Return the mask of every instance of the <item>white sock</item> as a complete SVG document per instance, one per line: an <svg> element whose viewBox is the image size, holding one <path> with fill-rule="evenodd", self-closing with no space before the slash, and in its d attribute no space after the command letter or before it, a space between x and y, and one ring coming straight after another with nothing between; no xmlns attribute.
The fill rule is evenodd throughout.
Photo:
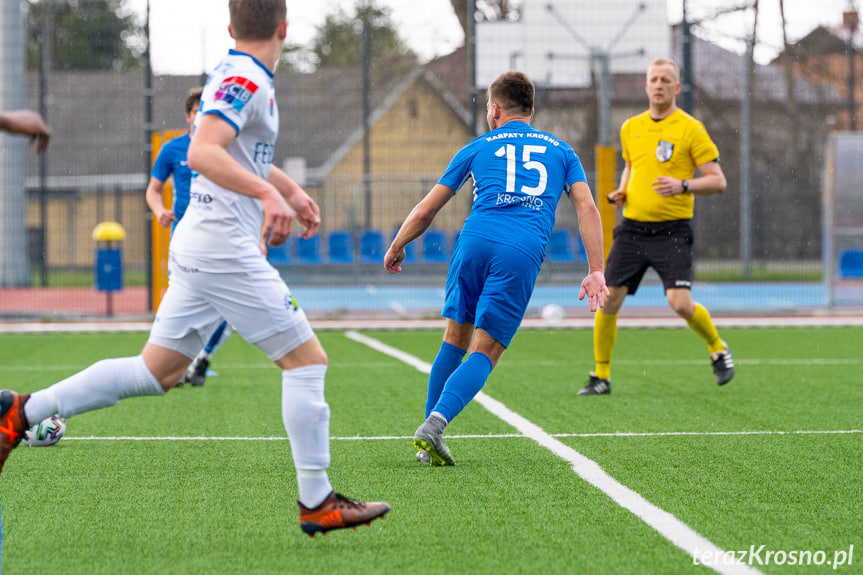
<svg viewBox="0 0 863 575"><path fill-rule="evenodd" d="M297 474L300 502L308 508L317 507L332 490L326 471L330 463L329 438L329 427L330 411L324 397L324 382L327 366L322 364L282 371L282 412L284 425L290 440L293 459Z"/></svg>
<svg viewBox="0 0 863 575"><path fill-rule="evenodd" d="M164 395L164 390L146 366L142 356L138 356L103 360L43 390L33 393L25 406L25 415L31 424L52 416L56 413L65 418L97 409L115 405L122 399L129 397L151 395Z"/></svg>
<svg viewBox="0 0 863 575"><path fill-rule="evenodd" d="M297 469L297 478L300 496L299 501L308 509L314 509L320 505L329 495L332 490L327 474L326 470L309 470Z"/></svg>

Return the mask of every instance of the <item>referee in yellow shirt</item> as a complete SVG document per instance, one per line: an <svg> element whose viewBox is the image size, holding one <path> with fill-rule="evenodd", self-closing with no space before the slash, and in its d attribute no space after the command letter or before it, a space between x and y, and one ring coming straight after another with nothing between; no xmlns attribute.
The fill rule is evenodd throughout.
<svg viewBox="0 0 863 575"><path fill-rule="evenodd" d="M669 60L655 60L647 71L645 89L649 102L648 111L626 120L621 129L621 147L625 164L618 189L608 195L607 200L623 210L623 221L616 229L605 272L610 295L595 317L594 338L595 372L591 372L589 382L579 395L610 394L611 359L617 331L617 315L627 295L634 295L648 267L653 267L661 278L669 305L707 343L717 383L722 386L734 377L734 367L732 357L727 345L720 337L707 309L693 300L691 290L693 275L693 236L691 224L694 208L694 195L709 195L724 192L727 181L719 164L719 151L700 122L676 106L676 96L681 90L679 67ZM701 176L694 177L697 168Z"/></svg>

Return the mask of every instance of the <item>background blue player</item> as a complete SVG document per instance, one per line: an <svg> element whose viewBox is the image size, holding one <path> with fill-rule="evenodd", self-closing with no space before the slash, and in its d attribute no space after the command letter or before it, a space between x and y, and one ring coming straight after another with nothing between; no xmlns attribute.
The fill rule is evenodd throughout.
<svg viewBox="0 0 863 575"><path fill-rule="evenodd" d="M510 71L499 76L488 89L487 118L490 131L469 143L455 155L437 184L411 211L385 255L384 265L391 274L400 272L406 245L423 234L437 214L471 176L474 181L474 203L453 251L447 279L443 316L447 321L445 333L430 373L424 423L417 430L413 439L419 461L439 465L454 465L455 461L442 440L443 429L479 392L520 325L530 299L555 220L557 204L562 193L566 192L579 217L579 225L589 264L589 274L581 283L579 300L587 296L589 309L593 312L602 307L608 292L603 273L602 224L581 164L572 147L551 134L534 129L530 124L534 114L534 85L522 72ZM472 353L462 362L469 347Z"/></svg>
<svg viewBox="0 0 863 575"><path fill-rule="evenodd" d="M199 108L203 87L196 87L188 92L185 101L185 118L189 128L186 133L167 142L161 147L153 167L146 192L146 201L160 225L164 227L170 226L172 232L184 214L189 204L192 172L188 165L187 156L194 120ZM183 381L198 386L204 385L207 375L218 375L209 369L210 359L212 355L227 339L231 332L226 322L222 322L210 338L185 375ZM173 204L170 210L163 205L162 195L164 186L169 177L173 177Z"/></svg>

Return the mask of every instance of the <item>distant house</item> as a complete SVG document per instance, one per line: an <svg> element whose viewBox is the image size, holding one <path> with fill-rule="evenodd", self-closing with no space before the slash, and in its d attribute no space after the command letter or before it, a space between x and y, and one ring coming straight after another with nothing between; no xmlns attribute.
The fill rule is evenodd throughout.
<svg viewBox="0 0 863 575"><path fill-rule="evenodd" d="M850 124L849 105L852 101L849 94L849 86L854 83L853 105L855 110L856 128L860 130L863 125L863 58L860 53L863 49L863 31L852 32L846 27L831 27L819 26L812 31L777 57L775 64L779 66L790 64L796 75L817 86L832 90L841 95L845 105L837 111L834 128L838 130L849 130Z"/></svg>

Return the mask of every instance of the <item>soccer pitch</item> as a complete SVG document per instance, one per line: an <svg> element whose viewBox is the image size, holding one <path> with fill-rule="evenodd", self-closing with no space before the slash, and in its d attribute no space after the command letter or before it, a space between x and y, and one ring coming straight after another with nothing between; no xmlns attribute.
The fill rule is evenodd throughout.
<svg viewBox="0 0 863 575"><path fill-rule="evenodd" d="M69 420L67 435L56 447L15 449L0 479L4 573L218 573L586 573L655 574L701 572L744 573L863 573L863 469L861 465L863 382L860 350L863 328L722 328L734 354L738 375L727 387L716 386L703 342L687 329L622 329L617 336L610 396L576 397L592 366L591 330L523 330L518 334L478 398L447 429L447 443L458 465L434 469L415 462L411 436L423 418L427 370L441 339L440 331L319 332L330 359L326 395L332 411L332 483L349 497L389 501L394 507L385 520L312 540L299 531L294 472L281 420L279 372L260 351L234 335L214 359L215 376L202 388L181 387L160 398L137 398ZM146 334L91 334L0 335L1 386L27 392L42 388L100 359L139 353Z"/></svg>

